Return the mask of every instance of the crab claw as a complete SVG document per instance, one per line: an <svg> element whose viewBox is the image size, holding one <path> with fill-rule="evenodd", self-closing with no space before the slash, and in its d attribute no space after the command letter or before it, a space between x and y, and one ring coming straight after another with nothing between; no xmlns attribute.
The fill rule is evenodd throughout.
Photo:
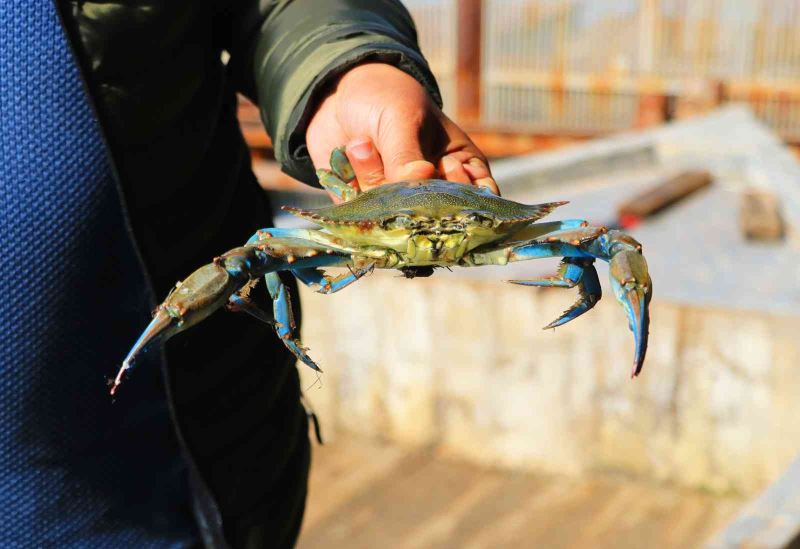
<svg viewBox="0 0 800 549"><path fill-rule="evenodd" d="M175 321L164 309L159 309L147 327L136 341L124 360L116 376L111 384L110 393L113 397L121 384L128 370L132 368L135 358L146 350L153 343L167 339L174 331Z"/></svg>
<svg viewBox="0 0 800 549"><path fill-rule="evenodd" d="M230 297L242 284L223 267L215 262L204 266L197 270L175 288L157 310L152 320L134 344L124 360L110 388L111 395L115 394L128 370L132 368L136 358L157 342L162 342L196 324L203 320L226 303Z"/></svg>
<svg viewBox="0 0 800 549"><path fill-rule="evenodd" d="M579 299L559 317L542 329L552 329L562 325L578 317L594 307L601 298L602 292L593 261L581 258L564 258L556 275L533 280L509 280L510 283L528 286L555 287L571 288L577 286L579 291Z"/></svg>
<svg viewBox="0 0 800 549"><path fill-rule="evenodd" d="M649 329L649 304L652 294L652 282L649 276L646 262L640 251L624 250L613 255L610 261L610 281L617 300L622 304L628 318L630 330L633 332L635 340L635 350L633 366L631 377L637 376L641 371L647 348Z"/></svg>

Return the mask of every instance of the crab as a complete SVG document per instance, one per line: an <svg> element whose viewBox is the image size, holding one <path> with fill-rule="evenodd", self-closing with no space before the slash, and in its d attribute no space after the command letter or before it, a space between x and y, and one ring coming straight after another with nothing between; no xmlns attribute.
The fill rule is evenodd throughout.
<svg viewBox="0 0 800 549"><path fill-rule="evenodd" d="M288 270L301 282L325 295L339 291L375 269L399 269L406 277L430 276L437 267L479 267L547 257L563 258L555 275L537 279L508 281L523 286L578 288L578 300L544 329L559 327L593 308L601 297L601 287L593 263L597 258L608 262L611 287L626 313L635 342L632 378L641 372L647 347L652 286L641 245L628 234L575 219L540 223L536 222L566 201L527 205L504 199L483 188L435 179L389 183L362 193L349 184L356 178L342 149L333 150L330 170L317 170L321 185L343 201L339 204L312 210L284 207L288 211L321 227L321 229L270 228L257 231L244 245L228 251L179 282L155 312L154 317L130 350L110 388L112 396L137 358L149 347L197 324L221 308L244 312L271 325L289 350L304 364L321 372L300 341L291 311L290 293L278 274ZM255 305L248 295L263 277L274 307L271 314ZM326 274L321 267L345 267L337 277Z"/></svg>

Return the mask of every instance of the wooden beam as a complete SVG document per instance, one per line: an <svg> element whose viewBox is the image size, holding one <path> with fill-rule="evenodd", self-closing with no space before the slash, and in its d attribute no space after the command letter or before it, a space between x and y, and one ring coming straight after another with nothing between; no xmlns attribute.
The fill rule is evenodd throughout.
<svg viewBox="0 0 800 549"><path fill-rule="evenodd" d="M633 226L642 220L664 209L707 186L711 184L713 180L710 173L703 171L690 171L682 173L663 182L637 195L620 205L618 209L618 217L624 227Z"/></svg>
<svg viewBox="0 0 800 549"><path fill-rule="evenodd" d="M482 0L460 0L457 4L457 44L456 85L457 89L456 118L460 124L474 124L480 120L481 88Z"/></svg>

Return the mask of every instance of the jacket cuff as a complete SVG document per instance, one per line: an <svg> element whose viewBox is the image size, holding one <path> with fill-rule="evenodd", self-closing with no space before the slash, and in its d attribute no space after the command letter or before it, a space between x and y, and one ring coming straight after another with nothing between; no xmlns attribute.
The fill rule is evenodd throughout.
<svg viewBox="0 0 800 549"><path fill-rule="evenodd" d="M442 107L441 96L434 77L415 44L399 33L375 34L361 21L354 24L340 27L323 38L311 39L309 46L300 46L281 62L276 71L260 70L262 77L259 88L259 102L262 106L262 119L272 138L275 155L285 173L310 185L319 186L306 145L305 137L306 129L320 101L338 77L354 66L368 62L379 62L393 65L414 77L424 86L437 104ZM267 70L268 59L261 68ZM282 71L286 66L292 69Z"/></svg>

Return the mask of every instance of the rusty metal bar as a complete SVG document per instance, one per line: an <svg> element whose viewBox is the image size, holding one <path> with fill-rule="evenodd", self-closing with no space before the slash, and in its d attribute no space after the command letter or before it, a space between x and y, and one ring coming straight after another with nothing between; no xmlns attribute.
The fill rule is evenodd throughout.
<svg viewBox="0 0 800 549"><path fill-rule="evenodd" d="M457 3L457 54L456 69L457 105L456 116L459 122L466 124L476 124L481 118L481 74L482 0L462 0Z"/></svg>

